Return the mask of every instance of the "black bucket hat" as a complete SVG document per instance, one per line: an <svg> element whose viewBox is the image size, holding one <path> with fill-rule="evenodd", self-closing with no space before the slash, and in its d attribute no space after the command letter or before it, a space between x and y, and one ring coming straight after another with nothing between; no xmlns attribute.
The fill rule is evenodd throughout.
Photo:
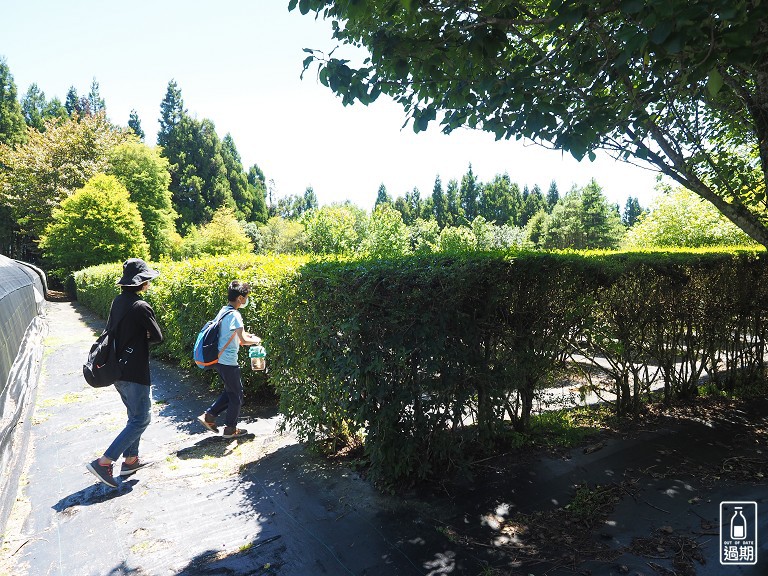
<svg viewBox="0 0 768 576"><path fill-rule="evenodd" d="M145 282L150 280L158 276L159 272L150 268L144 260L137 258L132 258L125 261L123 265L123 276L115 284L122 286L139 286Z"/></svg>

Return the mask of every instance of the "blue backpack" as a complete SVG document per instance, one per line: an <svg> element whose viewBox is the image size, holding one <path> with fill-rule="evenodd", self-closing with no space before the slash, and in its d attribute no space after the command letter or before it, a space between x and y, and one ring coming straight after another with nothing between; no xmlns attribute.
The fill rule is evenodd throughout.
<svg viewBox="0 0 768 576"><path fill-rule="evenodd" d="M234 310L228 310L223 314L206 323L199 332L196 339L193 351L193 358L198 367L202 369L207 369L217 363L222 352L229 344L236 335L235 331L222 349L218 348L220 329L220 325L223 318Z"/></svg>

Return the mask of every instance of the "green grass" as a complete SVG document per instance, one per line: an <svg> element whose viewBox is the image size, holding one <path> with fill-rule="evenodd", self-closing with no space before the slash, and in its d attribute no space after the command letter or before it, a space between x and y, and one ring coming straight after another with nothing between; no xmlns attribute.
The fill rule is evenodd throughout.
<svg viewBox="0 0 768 576"><path fill-rule="evenodd" d="M607 407L578 407L577 408L554 410L532 416L529 436L531 444L567 448L579 445L598 433L607 426L614 417Z"/></svg>

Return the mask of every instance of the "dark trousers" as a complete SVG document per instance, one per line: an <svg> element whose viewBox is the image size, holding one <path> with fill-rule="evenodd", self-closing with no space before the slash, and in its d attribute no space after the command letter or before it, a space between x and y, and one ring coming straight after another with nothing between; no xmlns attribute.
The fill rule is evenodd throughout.
<svg viewBox="0 0 768 576"><path fill-rule="evenodd" d="M224 385L224 390L214 402L207 410L210 415L217 416L226 410L225 421L225 426L232 428L236 427L244 397L243 392L243 387L240 367L217 363L213 365L213 369L217 371Z"/></svg>

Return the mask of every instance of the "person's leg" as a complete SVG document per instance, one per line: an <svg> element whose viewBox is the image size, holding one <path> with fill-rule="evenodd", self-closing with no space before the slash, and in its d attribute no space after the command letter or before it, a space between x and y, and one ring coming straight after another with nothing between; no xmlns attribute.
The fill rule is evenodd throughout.
<svg viewBox="0 0 768 576"><path fill-rule="evenodd" d="M221 393L205 412L207 414L213 416L214 419L228 408L229 398L226 382L222 369L223 365L218 363L213 365L213 369L217 372L223 384L224 389Z"/></svg>
<svg viewBox="0 0 768 576"><path fill-rule="evenodd" d="M117 460L121 454L131 461L138 456L139 445L141 436L148 426L151 419L151 399L150 386L126 381L117 381L115 385L127 410L128 420L125 427L115 439L105 452L103 457L111 461Z"/></svg>
<svg viewBox="0 0 768 576"><path fill-rule="evenodd" d="M239 366L234 366L222 365L219 372L224 381L225 391L228 398L225 419L225 426L232 429L236 428L240 411L243 401L243 388Z"/></svg>

